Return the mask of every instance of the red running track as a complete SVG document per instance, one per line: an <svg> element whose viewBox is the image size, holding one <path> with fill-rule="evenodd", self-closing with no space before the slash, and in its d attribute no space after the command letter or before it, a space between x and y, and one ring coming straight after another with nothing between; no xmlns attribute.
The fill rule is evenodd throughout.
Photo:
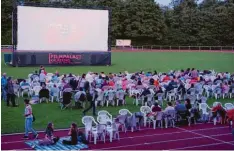
<svg viewBox="0 0 234 151"><path fill-rule="evenodd" d="M190 127L164 128L163 129L159 128L155 129L149 128L143 128L139 131L133 132L126 132L128 133L120 132L120 141L114 140L111 144L108 139L107 137L106 143L101 142L97 142L97 145L95 145L91 142L89 145L89 149L94 150L234 150L234 139L228 126L224 125L219 125L215 126L212 124L197 124ZM22 140L23 134L12 134L8 135L1 135L2 142L1 143L2 150L30 150L31 148L24 143L24 140ZM68 131L63 130L55 131L55 135L62 137L67 135ZM43 139L44 135L43 133L39 133L39 139Z"/></svg>

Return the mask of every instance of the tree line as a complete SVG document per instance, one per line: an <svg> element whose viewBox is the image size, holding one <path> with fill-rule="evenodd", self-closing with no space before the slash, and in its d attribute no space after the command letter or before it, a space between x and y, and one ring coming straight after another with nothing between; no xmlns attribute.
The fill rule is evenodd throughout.
<svg viewBox="0 0 234 151"><path fill-rule="evenodd" d="M154 0L70 0L68 1L30 0L30 2L47 2L54 3L54 5L59 4L70 6L75 5L81 7L106 7L111 8L111 31L110 36L114 45L116 39L132 39L132 45L172 45L176 46L181 45L185 46L189 45L198 46L196 45L217 46L234 46L234 0L204 0L198 4L197 0L173 0L169 6L161 6ZM12 1L6 0L2 0L2 32L2 44L12 44L12 8ZM75 20L75 16L72 16Z"/></svg>

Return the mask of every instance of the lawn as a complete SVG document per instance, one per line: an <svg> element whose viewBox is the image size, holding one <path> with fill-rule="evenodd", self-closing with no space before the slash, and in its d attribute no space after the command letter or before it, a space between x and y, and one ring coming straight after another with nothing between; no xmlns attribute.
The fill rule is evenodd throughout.
<svg viewBox="0 0 234 151"><path fill-rule="evenodd" d="M46 67L47 72L54 72L57 70L61 73L71 73L78 74L85 73L88 71L93 71L98 72L102 71L107 73L110 72L117 72L126 70L130 72L139 71L139 70L150 71L156 70L160 72L166 72L173 69L196 68L201 70L206 69L213 69L217 71L227 72L234 72L234 54L222 53L191 52L149 52L145 53L141 52L134 53L126 52L116 52L112 54L112 66L106 67L92 67L88 66L76 67ZM67 128L71 122L77 122L79 126L82 126L81 120L82 114L82 110L69 110L61 111L58 104L54 102L55 103L44 103L37 105L33 105L33 109L36 119L34 126L37 130L43 130L48 122L54 122L56 128ZM23 113L24 111L23 98L20 98L20 106L17 108L6 107L3 101L1 105L1 110L2 120L1 129L2 133L23 132L24 130L24 120ZM22 67L20 68L5 66L3 62L3 55L2 57L2 73L6 72L8 76L12 76L15 78L26 78L28 74L33 71L38 69L38 67ZM126 108L133 112L138 111L140 107L137 107L132 104L132 99L127 97L127 105L123 108ZM108 110L111 114L116 115L119 109L124 107L107 107L100 108L99 106L98 110ZM233 102L233 100L228 99L222 100L221 98L220 102L224 103L229 102ZM211 99L207 102L211 105L215 100Z"/></svg>

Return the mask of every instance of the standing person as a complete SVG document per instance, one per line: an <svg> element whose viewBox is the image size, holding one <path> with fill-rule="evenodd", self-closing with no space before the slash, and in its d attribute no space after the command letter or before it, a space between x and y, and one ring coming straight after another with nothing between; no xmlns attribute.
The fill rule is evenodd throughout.
<svg viewBox="0 0 234 151"><path fill-rule="evenodd" d="M11 102L13 107L17 107L15 104L15 97L13 83L11 77L9 77L6 88L7 92L7 105L8 107L11 100Z"/></svg>
<svg viewBox="0 0 234 151"><path fill-rule="evenodd" d="M74 122L73 124L72 122L71 127L69 131L68 135L71 136L70 140L63 140L62 143L68 145L76 145L78 142L78 138L77 131L78 133L77 126Z"/></svg>
<svg viewBox="0 0 234 151"><path fill-rule="evenodd" d="M7 95L6 88L7 82L6 73L3 73L3 74L1 78L1 93L2 91L1 95L1 99L5 101L7 100Z"/></svg>
<svg viewBox="0 0 234 151"><path fill-rule="evenodd" d="M40 74L43 69L43 66L40 66L39 73Z"/></svg>
<svg viewBox="0 0 234 151"><path fill-rule="evenodd" d="M88 112L92 107L93 109L93 116L96 116L96 109L95 102L98 96L97 93L96 89L93 94L93 96L88 90L86 94L87 101L91 102L90 103L90 105L87 109L83 111L83 115L85 116L86 112Z"/></svg>
<svg viewBox="0 0 234 151"><path fill-rule="evenodd" d="M44 85L46 85L46 76L44 72L44 70L42 70L39 76L39 78L41 86Z"/></svg>
<svg viewBox="0 0 234 151"><path fill-rule="evenodd" d="M32 132L34 136L33 138L36 139L38 137L38 133L34 130L32 126L33 118L33 114L31 105L29 104L29 100L27 99L24 100L25 106L25 110L24 114L25 120L25 137L24 135L23 139L28 139L28 134L30 130Z"/></svg>

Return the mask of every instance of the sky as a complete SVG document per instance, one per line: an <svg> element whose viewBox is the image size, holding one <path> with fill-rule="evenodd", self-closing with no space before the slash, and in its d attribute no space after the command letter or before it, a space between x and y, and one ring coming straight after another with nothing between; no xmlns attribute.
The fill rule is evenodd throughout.
<svg viewBox="0 0 234 151"><path fill-rule="evenodd" d="M172 1L170 0L156 0L159 4L163 5L167 5Z"/></svg>
<svg viewBox="0 0 234 151"><path fill-rule="evenodd" d="M156 0L159 4L164 5L169 5L171 1L172 0ZM199 2L203 1L201 0L197 1Z"/></svg>

